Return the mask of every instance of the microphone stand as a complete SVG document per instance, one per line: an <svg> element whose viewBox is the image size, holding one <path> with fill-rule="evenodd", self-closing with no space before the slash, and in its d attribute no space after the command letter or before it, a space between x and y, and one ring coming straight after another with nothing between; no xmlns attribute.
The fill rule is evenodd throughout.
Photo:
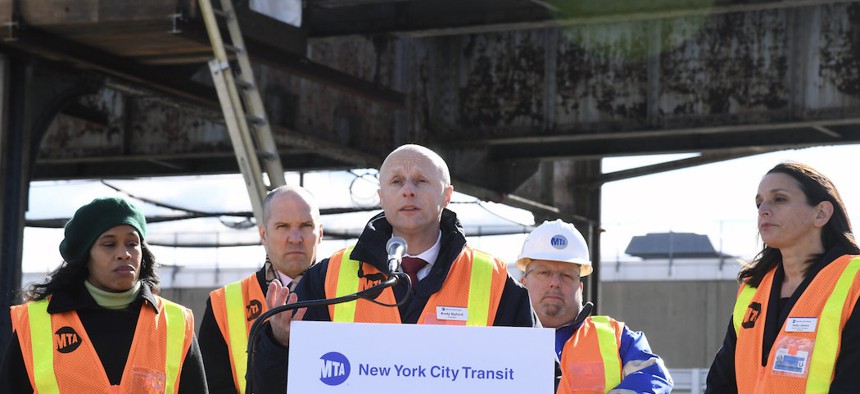
<svg viewBox="0 0 860 394"><path fill-rule="evenodd" d="M263 324L267 320L274 315L286 311L309 307L332 305L362 299L372 300L379 296L383 290L396 284L400 281L399 277L406 279L407 287L406 295L401 301L394 305L386 304L390 306L398 306L407 300L411 292L411 282L406 274L399 272L393 272L387 280L374 286L355 293L330 299L320 299L304 301L278 306L265 312L255 320L251 327L249 332L247 348L246 381L245 394L253 394L253 356L255 351L256 339Z"/></svg>

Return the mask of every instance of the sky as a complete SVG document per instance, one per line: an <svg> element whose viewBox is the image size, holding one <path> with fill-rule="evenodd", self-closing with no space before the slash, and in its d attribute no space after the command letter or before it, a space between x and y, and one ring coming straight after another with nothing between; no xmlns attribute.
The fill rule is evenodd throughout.
<svg viewBox="0 0 860 394"><path fill-rule="evenodd" d="M128 199L140 207L148 217L177 215L182 212L157 206L150 201L207 212L249 212L251 209L242 177L238 174L200 177L180 177L126 180L83 180L48 182L34 182L31 186L27 219L71 218L76 209L97 197L108 196L120 196ZM296 173L287 173L287 184L302 184L316 195L321 208L342 207L368 208L378 206L376 170L356 170L350 171L305 173L301 178ZM234 242L259 243L259 231L239 217L220 217L147 224L147 242L163 241L225 243ZM534 221L530 212L480 200L456 192L449 207L456 211L469 232L496 232L501 229L526 233ZM265 252L261 245L245 247L213 248L181 248L154 246L153 250L159 263L184 266L257 267L263 260ZM63 229L25 228L24 240L23 272L49 272L62 261L57 248L63 236ZM326 257L349 244L349 240L335 240L334 234L350 231L357 234L378 210L322 216L324 236L318 251L318 258Z"/></svg>
<svg viewBox="0 0 860 394"><path fill-rule="evenodd" d="M759 182L766 172L782 161L796 161L810 165L829 177L839 191L854 225L860 222L860 185L857 181L857 172L860 166L853 161L860 153L860 145L845 145L780 151L609 183L603 187L602 216L604 229L601 253L603 261L624 260L623 250L633 235L643 235L649 232L692 232L708 235L716 249L747 260L751 259L761 247L757 234L755 198ZM637 159L604 160L604 173L617 170Z"/></svg>
<svg viewBox="0 0 860 394"><path fill-rule="evenodd" d="M840 191L853 223L860 223L860 184L854 181L859 167L853 160L860 152L860 145L850 145L787 150L608 183L603 186L602 209L603 230L601 248L602 261L636 260L623 252L632 237L653 232L691 232L708 235L715 248L728 254L749 260L760 247L756 232L754 196L763 174L779 162L793 160L811 165L830 177ZM77 208L97 197L106 195L137 196L204 211L250 211L246 190L239 174L204 177L166 178L144 180L106 180L109 184L124 191L119 193L97 181L33 182L27 219L70 217ZM301 181L318 196L321 206L373 206L376 202L374 170L356 170L352 173L306 173ZM265 254L261 246L226 248L188 248L154 247L154 253L162 264L256 268ZM534 223L530 213L498 204L481 202L469 196L457 194L451 208L456 211L465 225L491 230L499 226L521 230ZM192 240L234 239L255 242L259 239L255 229L236 230L223 225L219 219L197 219L167 224L151 224L148 229L149 234ZM23 272L49 272L62 261L57 248L62 238L62 230L26 228L24 240ZM470 245L494 254L507 262L515 261L526 234L471 238ZM323 218L324 229L332 232L363 225L375 212L360 212ZM680 157L676 156L649 156L605 159L602 166L605 173ZM349 241L329 240L325 238L318 252L320 259L347 245ZM169 215L177 212L132 199L148 215ZM300 181L298 174L287 174L287 183L296 184ZM239 218L223 218L235 227L242 227Z"/></svg>

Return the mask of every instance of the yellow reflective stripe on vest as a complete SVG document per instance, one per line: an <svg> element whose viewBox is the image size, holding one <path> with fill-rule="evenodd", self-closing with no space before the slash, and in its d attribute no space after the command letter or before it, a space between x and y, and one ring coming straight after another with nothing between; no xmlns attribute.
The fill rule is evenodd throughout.
<svg viewBox="0 0 860 394"><path fill-rule="evenodd" d="M591 320L595 327L601 356L603 361L604 377L604 388L606 392L620 384L621 368L618 352L618 347L616 334L608 316L592 316Z"/></svg>
<svg viewBox="0 0 860 394"><path fill-rule="evenodd" d="M245 379L247 364L247 355L246 351L248 339L243 291L242 281L238 281L225 286L224 296L227 318L227 328L229 335L231 358L235 365L237 383L240 394L244 392L246 384Z"/></svg>
<svg viewBox="0 0 860 394"><path fill-rule="evenodd" d="M41 394L52 394L59 393L59 389L54 369L53 354L55 347L52 330L51 319L50 315L47 311L48 303L48 299L43 299L28 304L28 320L31 337L31 342L34 380L36 385L36 391Z"/></svg>
<svg viewBox="0 0 860 394"><path fill-rule="evenodd" d="M806 393L826 393L830 390L831 379L835 366L836 359L839 348L839 341L840 335L839 328L848 293L860 268L860 258L853 258L843 271L827 301L818 320L818 328L815 338L814 350L810 362L810 367L806 389Z"/></svg>
<svg viewBox="0 0 860 394"><path fill-rule="evenodd" d="M352 294L358 292L359 280L357 273L358 267L361 263L349 258L354 246L350 246L345 249L341 257L336 292L336 297ZM333 322L354 322L355 318L356 306L357 300L336 304L334 306L334 316L331 316Z"/></svg>
<svg viewBox="0 0 860 394"><path fill-rule="evenodd" d="M757 289L748 285L744 284L742 289L738 296L733 312L733 323L735 330L737 336L749 305L754 296Z"/></svg>
<svg viewBox="0 0 860 394"><path fill-rule="evenodd" d="M162 299L162 303L163 313L165 313L167 331L166 346L165 374L166 378L166 388L165 393L172 393L176 392L175 386L179 373L179 367L182 360L182 354L185 342L186 324L185 315L182 307L170 301Z"/></svg>
<svg viewBox="0 0 860 394"><path fill-rule="evenodd" d="M467 326L486 326L488 321L488 317L490 306L490 290L492 282L493 272L494 265L492 259L488 254L475 250L470 273L470 289L469 287Z"/></svg>

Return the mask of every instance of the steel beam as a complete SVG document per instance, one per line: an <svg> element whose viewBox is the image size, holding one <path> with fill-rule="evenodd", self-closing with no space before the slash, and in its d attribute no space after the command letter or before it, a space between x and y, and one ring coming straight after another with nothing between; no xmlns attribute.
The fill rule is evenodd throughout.
<svg viewBox="0 0 860 394"><path fill-rule="evenodd" d="M594 179L592 186L598 187L605 183L649 175L707 164L772 152L780 149L766 150L768 149L747 149L724 153L707 153L694 157L676 160L607 173L604 173Z"/></svg>
<svg viewBox="0 0 860 394"><path fill-rule="evenodd" d="M564 0L496 1L472 1L454 0L427 2L411 2L388 0L338 1L322 0L308 2L309 6L305 17L310 27L310 34L314 37L323 37L360 34L390 34L416 38L493 33L526 30L545 29L625 22L648 21L657 19L710 16L732 13L742 13L846 3L852 0L768 0L751 2L740 0L723 1L599 2L573 2Z"/></svg>

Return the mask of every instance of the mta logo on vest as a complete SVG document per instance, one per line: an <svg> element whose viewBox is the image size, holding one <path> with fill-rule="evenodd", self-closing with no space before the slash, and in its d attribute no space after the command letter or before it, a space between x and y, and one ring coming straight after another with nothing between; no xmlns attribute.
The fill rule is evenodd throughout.
<svg viewBox="0 0 860 394"><path fill-rule="evenodd" d="M560 249L558 250L564 249L567 247L568 243L567 239L562 235L559 234L554 236L550 239L550 240L551 245L556 249Z"/></svg>
<svg viewBox="0 0 860 394"><path fill-rule="evenodd" d="M367 289L380 283L386 280L387 276L381 273L374 273L372 274L365 274L362 278L366 279L361 283L361 290Z"/></svg>
<svg viewBox="0 0 860 394"><path fill-rule="evenodd" d="M262 305L260 301L256 300L251 300L249 304L246 307L248 317L247 318L248 321L252 321L261 315L262 311Z"/></svg>
<svg viewBox="0 0 860 394"><path fill-rule="evenodd" d="M762 305L757 302L752 302L748 307L747 311L744 316L741 326L745 329L754 328L755 324L761 313Z"/></svg>
<svg viewBox="0 0 860 394"><path fill-rule="evenodd" d="M64 326L57 330L54 337L55 345L56 349L61 353L69 353L77 349L81 344L81 338L74 330L74 329L68 326Z"/></svg>
<svg viewBox="0 0 860 394"><path fill-rule="evenodd" d="M342 384L349 377L350 371L350 364L348 360L343 354L336 352L330 352L323 355L320 359L321 372L320 377L320 381L329 386L334 386Z"/></svg>

